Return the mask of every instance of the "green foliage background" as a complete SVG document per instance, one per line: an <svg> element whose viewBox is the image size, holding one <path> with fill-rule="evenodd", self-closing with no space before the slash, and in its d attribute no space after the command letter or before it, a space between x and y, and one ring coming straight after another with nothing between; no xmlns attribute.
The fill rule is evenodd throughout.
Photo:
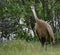
<svg viewBox="0 0 60 55"><path fill-rule="evenodd" d="M51 20L52 22L50 24L52 24L53 30L55 31L55 33L57 32L55 31L56 29L53 27L53 21L52 21L53 20L52 10L56 11L58 13L58 19L60 19L59 17L60 17L59 15L60 15L60 0L57 1L57 0L50 0L49 2L48 0L44 1L44 0L0 0L0 17L2 17L0 19L2 18L3 19L3 18L9 18L12 17L12 19L14 19L14 20L18 18L21 19L22 18L24 21L25 24L20 25L18 21L14 23L14 25L18 25L18 27L16 28L16 31L14 31L16 35L16 38L26 39L26 40L31 40L31 39L34 39L34 40L37 39L36 37L32 38L32 36L27 35L27 33L22 30L22 28L23 26L28 27L29 29L33 29L33 28L29 28L31 26L31 27L34 26L34 23L35 21L33 20L34 19L34 17L30 7L33 2L36 8L36 12L37 12L37 14L40 19L43 19L47 21L50 21ZM31 22L28 21L31 19ZM32 26L31 26L31 23L32 23ZM23 18L22 18L23 17ZM15 27L15 26L14 27ZM35 38L35 39L34 38Z"/></svg>

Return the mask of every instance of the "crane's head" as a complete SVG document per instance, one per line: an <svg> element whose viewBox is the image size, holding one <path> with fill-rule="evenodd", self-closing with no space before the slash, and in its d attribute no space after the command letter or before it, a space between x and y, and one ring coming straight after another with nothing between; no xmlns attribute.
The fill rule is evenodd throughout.
<svg viewBox="0 0 60 55"><path fill-rule="evenodd" d="M31 9L35 9L34 4L32 4L31 7Z"/></svg>

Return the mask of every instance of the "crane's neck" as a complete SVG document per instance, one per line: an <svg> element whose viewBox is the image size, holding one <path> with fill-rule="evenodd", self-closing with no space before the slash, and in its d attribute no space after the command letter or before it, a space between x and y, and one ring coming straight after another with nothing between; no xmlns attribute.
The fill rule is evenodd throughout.
<svg viewBox="0 0 60 55"><path fill-rule="evenodd" d="M32 8L32 11L34 15L35 20L37 21L38 19L36 12L34 8Z"/></svg>

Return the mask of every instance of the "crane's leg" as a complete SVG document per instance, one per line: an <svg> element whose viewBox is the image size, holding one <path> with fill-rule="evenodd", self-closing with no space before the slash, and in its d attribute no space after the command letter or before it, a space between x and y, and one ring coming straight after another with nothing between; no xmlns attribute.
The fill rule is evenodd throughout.
<svg viewBox="0 0 60 55"><path fill-rule="evenodd" d="M54 40L54 39L50 37L50 38L51 50L53 50Z"/></svg>

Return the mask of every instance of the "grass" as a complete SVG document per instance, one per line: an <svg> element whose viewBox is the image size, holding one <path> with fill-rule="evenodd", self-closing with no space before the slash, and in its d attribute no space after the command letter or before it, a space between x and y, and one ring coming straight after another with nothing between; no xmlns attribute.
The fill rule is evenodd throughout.
<svg viewBox="0 0 60 55"><path fill-rule="evenodd" d="M52 48L50 47L52 46L48 45L47 51L42 48L41 47L40 43L38 42L27 42L23 40L15 40L13 41L9 41L5 43L0 43L0 55L60 55L60 45L56 45Z"/></svg>

